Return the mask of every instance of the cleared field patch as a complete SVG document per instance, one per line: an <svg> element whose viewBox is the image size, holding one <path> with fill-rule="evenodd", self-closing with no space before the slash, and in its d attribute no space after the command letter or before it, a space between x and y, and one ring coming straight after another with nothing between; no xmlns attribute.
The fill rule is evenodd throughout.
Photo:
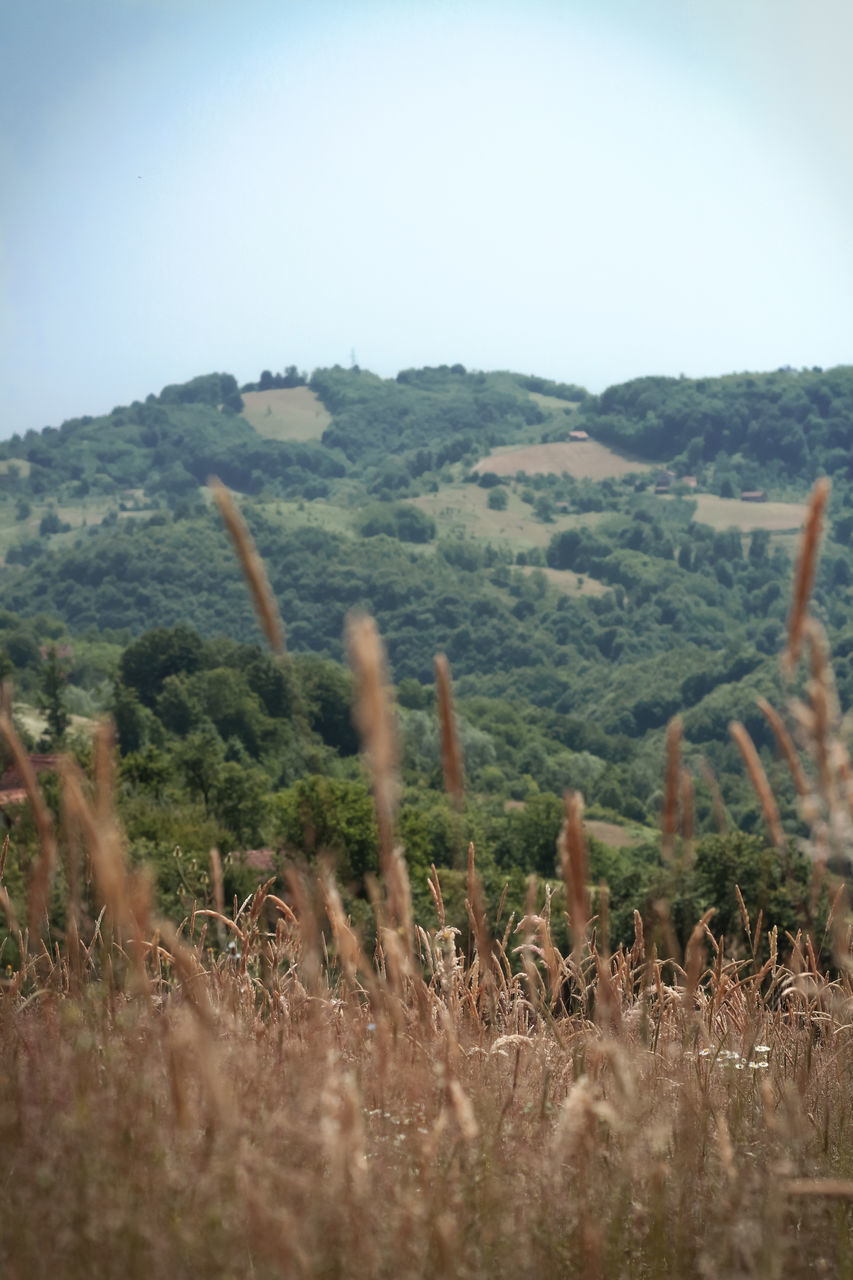
<svg viewBox="0 0 853 1280"><path fill-rule="evenodd" d="M528 397L532 400L545 412L552 413L563 413L568 410L574 409L579 402L563 400L557 397L541 393L530 392Z"/></svg>
<svg viewBox="0 0 853 1280"><path fill-rule="evenodd" d="M614 452L595 440L572 442L554 442L520 447L492 454L478 462L474 470L478 473L491 472L503 476L510 476L522 471L528 474L560 474L566 472L573 477L598 481L653 469L653 464L631 460Z"/></svg>
<svg viewBox="0 0 853 1280"><path fill-rule="evenodd" d="M347 507L316 499L309 501L277 499L271 502L262 504L260 508L268 518L280 521L283 529L310 526L338 534L353 535L354 529L353 511Z"/></svg>
<svg viewBox="0 0 853 1280"><path fill-rule="evenodd" d="M579 575L570 570L562 570L545 567L539 567L538 571L543 573L549 582L561 592L567 595L601 596L611 589L608 585L585 575ZM528 575L538 570L536 566L527 566L524 570Z"/></svg>
<svg viewBox="0 0 853 1280"><path fill-rule="evenodd" d="M641 828L624 826L610 821L593 819L584 821L584 829L586 833L601 843L613 848L623 848L635 846L650 838L656 838L656 833L650 831L646 832Z"/></svg>
<svg viewBox="0 0 853 1280"><path fill-rule="evenodd" d="M0 461L0 474L8 474L10 470L14 468L17 473L22 477L28 477L30 473L30 464L29 460L22 458L13 458L6 460Z"/></svg>
<svg viewBox="0 0 853 1280"><path fill-rule="evenodd" d="M15 716L31 735L38 740L48 729L48 723L46 718L39 710L25 703L15 703L13 708ZM69 728L72 733L80 733L86 736L92 736L97 726L97 720L88 717L72 714L69 719Z"/></svg>
<svg viewBox="0 0 853 1280"><path fill-rule="evenodd" d="M722 498L714 494L699 493L690 498L696 502L695 521L709 525L717 531L735 527L745 533L757 529L765 529L775 533L796 532L801 528L805 519L807 508L805 504L780 502L751 503L735 499ZM667 501L671 500L667 494L661 499Z"/></svg>
<svg viewBox="0 0 853 1280"><path fill-rule="evenodd" d="M530 505L522 501L520 497L507 489L508 506L504 511L494 510L488 506L489 491L476 485L464 483L441 488L438 492L421 495L410 501L435 519L439 537L471 537L496 544L507 544L516 550L526 550L533 547L547 547L555 532L582 525L589 527L604 517L605 513L573 514L556 515L551 522L546 523L536 518Z"/></svg>
<svg viewBox="0 0 853 1280"><path fill-rule="evenodd" d="M308 386L243 393L244 406L243 415L260 436L281 441L305 442L319 440L331 420L331 416Z"/></svg>

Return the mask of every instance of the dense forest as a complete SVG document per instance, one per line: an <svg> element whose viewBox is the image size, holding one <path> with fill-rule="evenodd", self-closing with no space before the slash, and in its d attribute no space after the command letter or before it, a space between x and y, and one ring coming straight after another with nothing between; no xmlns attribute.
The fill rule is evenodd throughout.
<svg viewBox="0 0 853 1280"><path fill-rule="evenodd" d="M853 475L851 450L853 425L853 367L847 366L826 371L781 369L769 374L700 379L645 377L608 389L600 396L586 398L581 413L585 426L601 439L627 451L655 460L665 459L689 472L707 466L719 488L739 485L746 490L792 482L823 473L849 481Z"/></svg>
<svg viewBox="0 0 853 1280"><path fill-rule="evenodd" d="M592 396L578 386L510 373L477 374L456 366L404 371L390 381L359 369L269 372L241 388L230 374L208 374L97 418L80 418L0 444L0 528L3 550L0 673L12 679L20 707L41 709L45 724L18 723L30 748L70 745L86 759L85 721L108 710L117 722L125 821L135 856L153 858L164 903L173 913L189 900L211 843L233 853L228 872L235 892L258 876L239 851L263 845L276 857L335 852L357 913L377 857L376 831L350 716L351 684L342 641L346 617L355 609L374 614L387 647L397 698L403 795L399 833L420 888L431 861L453 873L473 838L489 890L498 895L508 876L519 907L527 872L552 877L565 787L583 791L591 820L616 826L625 844L592 842L592 874L610 885L612 928L628 936L636 894L651 900L666 875L658 840L666 724L683 716L685 763L695 785L696 860L677 885L665 888L689 924L735 862L768 916L791 928L808 870L794 843L785 872L768 855L762 815L727 730L733 717L744 721L766 763L791 837L800 832L796 798L755 698L785 701L778 658L787 616L794 541L771 527L723 527L700 520L696 492L727 499L748 487L781 499L802 499L817 474L834 476L829 527L815 588L815 609L831 636L841 705L853 702L853 568L849 545L853 522L853 368L700 379L646 378ZM289 657L281 662L265 654L243 577L204 487L213 473L237 491L285 621ZM638 460L636 471L601 478L561 473L500 475L475 465L495 450L563 439L580 430ZM446 652L453 670L467 787L461 812L443 795L432 664L435 653ZM326 414L311 439L264 435L245 416L251 397L295 391ZM445 493L495 514L518 510L535 535L514 545L496 523L462 534L441 506ZM727 837L717 833L709 766L721 785L730 825ZM675 483L663 500L641 459L656 462Z"/></svg>

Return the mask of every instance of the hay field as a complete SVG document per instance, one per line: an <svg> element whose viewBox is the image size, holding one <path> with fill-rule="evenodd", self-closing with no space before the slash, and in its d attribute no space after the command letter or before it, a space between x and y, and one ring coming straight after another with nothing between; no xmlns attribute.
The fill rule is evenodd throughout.
<svg viewBox="0 0 853 1280"><path fill-rule="evenodd" d="M428 514L436 521L439 537L468 536L498 544L509 545L518 551L536 547L547 547L555 532L582 525L588 527L605 518L606 513L573 514L555 515L552 522L546 524L534 516L532 507L507 488L508 506L503 512L488 507L488 490L472 484L464 483L443 487L436 493L422 494L410 502Z"/></svg>
<svg viewBox="0 0 853 1280"><path fill-rule="evenodd" d="M28 477L30 473L30 463L28 459L20 458L14 458L6 460L0 461L0 474L7 474L11 467L15 467L21 477Z"/></svg>
<svg viewBox="0 0 853 1280"><path fill-rule="evenodd" d="M546 567L538 567L538 571L544 574L550 584L565 595L602 596L612 589L609 585L586 575L579 575L570 570L563 570ZM537 566L526 566L523 571L527 574L537 571Z"/></svg>
<svg viewBox="0 0 853 1280"><path fill-rule="evenodd" d="M627 848L635 846L650 838L654 838L656 833L650 832L644 833L642 829L637 827L630 827L610 821L595 819L586 819L583 824L585 833L595 839L611 848Z"/></svg>
<svg viewBox="0 0 853 1280"><path fill-rule="evenodd" d="M549 413L562 414L565 410L569 410L575 408L579 401L569 401L553 396L542 393L529 392L529 398L541 408L545 412Z"/></svg>
<svg viewBox="0 0 853 1280"><path fill-rule="evenodd" d="M479 474L490 472L503 476L511 476L521 471L531 474L561 474L565 472L577 478L599 481L610 478L619 478L623 475L654 470L653 464L630 460L594 440L584 442L552 442L504 450L490 455L478 462L474 470Z"/></svg>
<svg viewBox="0 0 853 1280"><path fill-rule="evenodd" d="M768 501L764 503L748 503L735 498L729 499L706 493L689 495L689 500L696 502L695 521L709 525L719 531L734 527L744 532L763 529L778 533L795 532L801 528L807 511L806 504ZM672 501L670 495L662 495L661 501Z"/></svg>
<svg viewBox="0 0 853 1280"><path fill-rule="evenodd" d="M281 441L305 442L319 439L331 421L331 416L307 386L243 393L244 406L243 415L260 436Z"/></svg>

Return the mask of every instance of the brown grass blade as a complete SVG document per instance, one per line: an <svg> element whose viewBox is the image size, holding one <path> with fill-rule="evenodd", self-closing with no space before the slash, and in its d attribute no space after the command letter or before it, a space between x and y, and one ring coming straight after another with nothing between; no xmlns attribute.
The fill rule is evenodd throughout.
<svg viewBox="0 0 853 1280"><path fill-rule="evenodd" d="M716 908L709 908L694 927L687 944L685 956L686 980L684 992L685 1005L691 1004L695 996L704 961L704 942L707 923L715 913Z"/></svg>
<svg viewBox="0 0 853 1280"><path fill-rule="evenodd" d="M779 714L766 698L758 697L757 705L770 725L776 738L780 750L785 760L795 785L798 794L802 799L809 794L809 787L791 738Z"/></svg>
<svg viewBox="0 0 853 1280"><path fill-rule="evenodd" d="M783 669L791 673L799 659L803 630L814 581L823 515L830 493L831 483L828 477L822 477L816 483L812 492L801 542L798 562L794 582L788 627L788 646L782 657Z"/></svg>
<svg viewBox="0 0 853 1280"><path fill-rule="evenodd" d="M225 912L223 872L221 858L218 848L212 847L209 853L211 876L211 886L214 905L220 916L224 916Z"/></svg>
<svg viewBox="0 0 853 1280"><path fill-rule="evenodd" d="M586 928L589 918L589 902L587 888L588 879L586 849L582 823L583 799L579 792L566 792L564 799L566 816L559 840L560 864L566 891L574 953L579 953L586 937Z"/></svg>
<svg viewBox="0 0 853 1280"><path fill-rule="evenodd" d="M789 1179L782 1182L782 1190L792 1196L818 1197L830 1199L853 1201L853 1179Z"/></svg>
<svg viewBox="0 0 853 1280"><path fill-rule="evenodd" d="M443 774L446 789L459 807L463 801L463 759L456 726L449 664L445 654L437 654L434 661L437 703L441 734L441 751Z"/></svg>
<svg viewBox="0 0 853 1280"><path fill-rule="evenodd" d="M392 864L394 819L398 792L396 767L398 758L395 725L391 709L385 652L373 618L363 615L350 618L347 623L346 636L350 660L356 679L354 718L371 775L379 834L383 874L387 876Z"/></svg>
<svg viewBox="0 0 853 1280"><path fill-rule="evenodd" d="M16 767L20 773L32 811L39 839L40 850L30 879L28 909L29 927L32 935L37 936L47 909L49 889L56 861L56 845L53 821L46 805L32 765L8 714L4 710L0 715L0 733L7 742Z"/></svg>
<svg viewBox="0 0 853 1280"><path fill-rule="evenodd" d="M732 721L729 727L731 735L734 739L741 753L750 779L758 797L767 826L773 842L781 852L785 847L785 839L776 802L754 744L744 725L738 721Z"/></svg>
<svg viewBox="0 0 853 1280"><path fill-rule="evenodd" d="M285 653L285 635L284 628L265 568L248 528L227 487L215 477L209 477L207 482L238 556L245 577L250 590L257 615L267 639L274 653L280 655Z"/></svg>

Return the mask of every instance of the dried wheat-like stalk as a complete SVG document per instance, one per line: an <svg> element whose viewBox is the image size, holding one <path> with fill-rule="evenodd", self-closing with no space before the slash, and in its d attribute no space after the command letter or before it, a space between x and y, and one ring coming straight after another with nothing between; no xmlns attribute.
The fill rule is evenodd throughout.
<svg viewBox="0 0 853 1280"><path fill-rule="evenodd" d="M456 803L461 806L463 798L463 760L456 727L449 664L445 654L437 654L434 661L438 710L441 733L441 755L445 787Z"/></svg>
<svg viewBox="0 0 853 1280"><path fill-rule="evenodd" d="M371 775L380 841L383 874L387 875L392 864L394 818L397 800L397 741L389 693L385 653L373 618L361 615L349 618L346 635L350 659L356 679L354 717Z"/></svg>
<svg viewBox="0 0 853 1280"><path fill-rule="evenodd" d="M693 779L688 769L681 769L681 786L680 791L682 819L683 856L685 863L692 864L694 850L693 846L695 823L695 797Z"/></svg>
<svg viewBox="0 0 853 1280"><path fill-rule="evenodd" d="M821 477L813 488L803 534L793 589L788 630L788 645L782 659L783 667L788 673L792 672L799 658L802 636L815 575L823 513L829 497L831 483L828 477Z"/></svg>
<svg viewBox="0 0 853 1280"><path fill-rule="evenodd" d="M121 928L131 920L126 871L122 864L121 849L99 820L86 795L86 781L78 766L67 757L61 763L63 809L65 825L72 830L79 830L83 836L92 862L99 894L114 924Z"/></svg>
<svg viewBox="0 0 853 1280"><path fill-rule="evenodd" d="M492 1007L494 992L494 945L487 918L480 880L475 867L475 848L473 842L469 842L466 907L474 936L480 970L483 976L483 992L488 1008Z"/></svg>
<svg viewBox="0 0 853 1280"><path fill-rule="evenodd" d="M780 851L785 849L785 839L776 802L754 744L744 725L738 721L732 721L729 726L731 735L734 739L741 753L749 776L757 795L773 842Z"/></svg>
<svg viewBox="0 0 853 1280"><path fill-rule="evenodd" d="M4 710L0 714L0 732L10 748L16 767L20 773L32 811L39 839L40 853L33 870L30 883L28 908L30 932L33 936L37 936L47 909L49 888L56 861L56 846L53 822L35 775L33 767L8 714Z"/></svg>
<svg viewBox="0 0 853 1280"><path fill-rule="evenodd" d="M225 912L223 872L221 859L218 848L212 847L209 853L212 892L214 904L218 913L223 916Z"/></svg>
<svg viewBox="0 0 853 1280"><path fill-rule="evenodd" d="M585 936L589 913L589 904L587 888L587 866L586 849L582 823L583 799L579 792L565 792L565 809L566 817L559 837L559 849L561 870L565 886L573 941L573 949L576 955L580 952Z"/></svg>
<svg viewBox="0 0 853 1280"><path fill-rule="evenodd" d="M209 477L207 482L239 558L243 572L250 589L258 618L273 652L281 656L285 651L285 636L283 623L262 561L250 532L227 487L215 477Z"/></svg>
<svg viewBox="0 0 853 1280"><path fill-rule="evenodd" d="M793 742L779 714L766 698L759 697L756 703L771 727L781 752L787 764L799 796L804 799L809 793L809 787L798 756L795 750Z"/></svg>
<svg viewBox="0 0 853 1280"><path fill-rule="evenodd" d="M330 868L326 867L321 878L321 889L327 914L336 944L338 958L347 982L353 987L358 987L358 972L363 973L367 981L371 982L372 974L371 967L365 957L360 943L344 911L339 892Z"/></svg>

